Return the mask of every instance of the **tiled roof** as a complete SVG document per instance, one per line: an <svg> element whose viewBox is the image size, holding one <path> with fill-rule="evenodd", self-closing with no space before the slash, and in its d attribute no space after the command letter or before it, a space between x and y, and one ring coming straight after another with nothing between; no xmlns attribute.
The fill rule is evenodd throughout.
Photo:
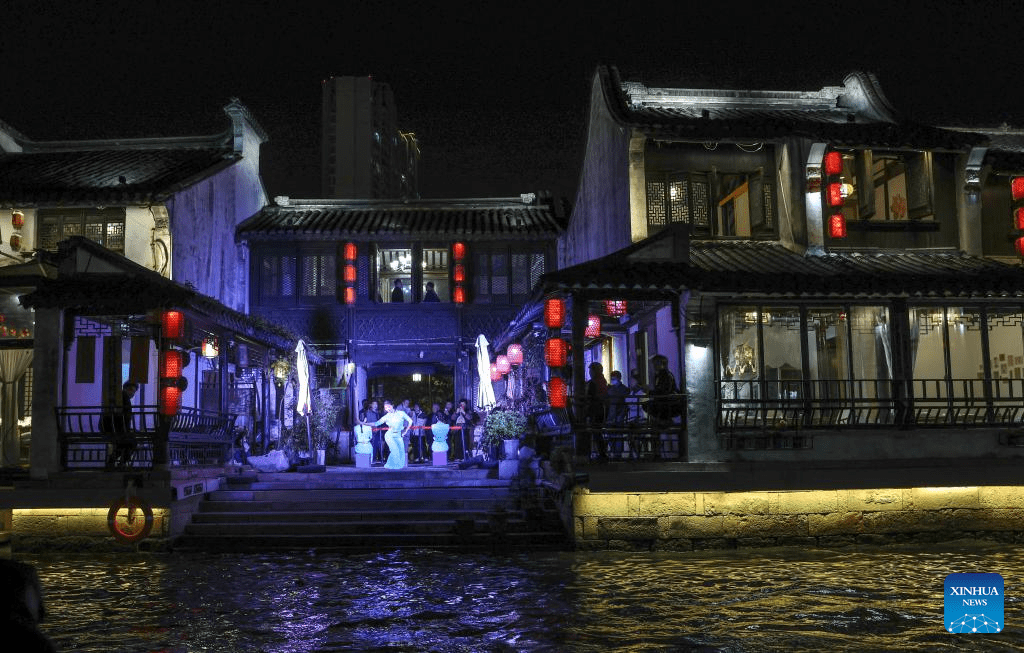
<svg viewBox="0 0 1024 653"><path fill-rule="evenodd" d="M442 235L469 240L494 239L529 239L557 237L565 228L565 211L549 200L511 198L435 200L293 200L280 198L277 206L268 206L239 225L235 233L240 240L305 240L322 237L371 238L378 240Z"/></svg>
<svg viewBox="0 0 1024 653"><path fill-rule="evenodd" d="M795 137L824 141L840 145L899 148L960 149L986 141L984 136L964 131L951 131L904 120L894 111L882 94L873 76L863 73L851 73L845 82L850 86L828 87L814 92L720 90L664 88L650 89L638 83L620 81L616 69L602 69L598 70L604 86L604 96L609 108L618 121L658 138L704 141L750 142Z"/></svg>
<svg viewBox="0 0 1024 653"><path fill-rule="evenodd" d="M1024 297L1024 268L952 251L835 252L820 256L799 254L777 243L753 241L692 241L689 250L690 262L636 258L629 255L640 250L635 245L605 257L544 275L541 283L545 291L572 290L620 291L625 293L696 291L733 296L824 297L992 297Z"/></svg>
<svg viewBox="0 0 1024 653"><path fill-rule="evenodd" d="M220 147L206 141L202 146L188 145L147 147L133 146L123 147L113 143L97 144L94 150L68 145L68 149L54 148L40 148L36 151L0 155L0 206L50 206L147 204L161 201L180 189L216 172L240 158L226 141Z"/></svg>

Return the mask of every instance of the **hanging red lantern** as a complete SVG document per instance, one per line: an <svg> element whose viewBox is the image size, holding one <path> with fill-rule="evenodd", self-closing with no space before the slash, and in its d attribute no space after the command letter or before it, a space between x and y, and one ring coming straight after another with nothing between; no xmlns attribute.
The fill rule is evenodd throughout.
<svg viewBox="0 0 1024 653"><path fill-rule="evenodd" d="M161 352L160 367L160 376L164 378L173 378L181 375L182 367L182 353L177 350L166 350Z"/></svg>
<svg viewBox="0 0 1024 653"><path fill-rule="evenodd" d="M511 364L508 357L505 355L497 355L495 364L499 372L503 375L509 373L511 369Z"/></svg>
<svg viewBox="0 0 1024 653"><path fill-rule="evenodd" d="M843 214L839 213L830 216L829 223L829 233L831 238L840 239L847 237L847 229L846 220Z"/></svg>
<svg viewBox="0 0 1024 653"><path fill-rule="evenodd" d="M356 302L356 293L355 288L351 287L346 287L344 290L344 300L346 304L351 305Z"/></svg>
<svg viewBox="0 0 1024 653"><path fill-rule="evenodd" d="M454 268L453 275L453 280L456 282L465 282L465 266L462 264L456 264Z"/></svg>
<svg viewBox="0 0 1024 653"><path fill-rule="evenodd" d="M844 202L842 190L842 184L838 182L828 183L827 194L829 206L835 207L842 206Z"/></svg>
<svg viewBox="0 0 1024 653"><path fill-rule="evenodd" d="M161 319L161 325L162 337L166 339L175 339L182 338L184 334L184 323L183 314L179 311L163 311Z"/></svg>
<svg viewBox="0 0 1024 653"><path fill-rule="evenodd" d="M515 343L511 343L507 349L507 359L511 365L519 365L523 363L524 358L522 345Z"/></svg>
<svg viewBox="0 0 1024 653"><path fill-rule="evenodd" d="M357 246L353 243L349 242L344 245L344 259L347 261L355 261L357 254Z"/></svg>
<svg viewBox="0 0 1024 653"><path fill-rule="evenodd" d="M22 247L22 242L21 237L18 233L13 233L10 237L9 241L11 249L16 252L20 251Z"/></svg>
<svg viewBox="0 0 1024 653"><path fill-rule="evenodd" d="M20 211L13 211L12 214L12 226L15 228L21 228L24 224L24 214Z"/></svg>
<svg viewBox="0 0 1024 653"><path fill-rule="evenodd" d="M568 344L564 339L556 338L546 340L545 347L545 361L548 366L553 367L561 367L566 365L567 357Z"/></svg>
<svg viewBox="0 0 1024 653"><path fill-rule="evenodd" d="M343 280L347 283L354 283L356 280L356 267L352 264L346 264L344 268L343 276Z"/></svg>
<svg viewBox="0 0 1024 653"><path fill-rule="evenodd" d="M501 372L499 371L496 363L490 363L490 377L491 381L497 381L501 380L502 376Z"/></svg>
<svg viewBox="0 0 1024 653"><path fill-rule="evenodd" d="M623 300L605 300L605 310L608 315L614 317L621 317L627 313L627 302Z"/></svg>
<svg viewBox="0 0 1024 653"><path fill-rule="evenodd" d="M826 174L831 175L838 175L842 173L842 155L836 151L830 151L825 155L824 164Z"/></svg>
<svg viewBox="0 0 1024 653"><path fill-rule="evenodd" d="M465 301L465 292L463 287L457 286L453 292L453 299L454 303L459 304L463 304Z"/></svg>
<svg viewBox="0 0 1024 653"><path fill-rule="evenodd" d="M24 337L29 337L30 333L30 331L27 327L22 329L21 334Z"/></svg>
<svg viewBox="0 0 1024 653"><path fill-rule="evenodd" d="M464 243L460 242L453 243L453 258L457 261L462 261L465 257L465 253L466 249Z"/></svg>
<svg viewBox="0 0 1024 653"><path fill-rule="evenodd" d="M1024 199L1024 177L1014 177L1011 181L1011 191L1013 199L1016 200Z"/></svg>
<svg viewBox="0 0 1024 653"><path fill-rule="evenodd" d="M159 388L159 409L160 413L166 416L171 416L176 415L180 408L182 391L177 386L164 386Z"/></svg>
<svg viewBox="0 0 1024 653"><path fill-rule="evenodd" d="M565 408L566 404L567 389L564 380L559 377L552 377L548 382L548 397L550 406L554 408Z"/></svg>
<svg viewBox="0 0 1024 653"><path fill-rule="evenodd" d="M545 321L545 325L549 328L560 328L564 325L565 315L565 301L561 299L548 299L545 303L544 315Z"/></svg>
<svg viewBox="0 0 1024 653"><path fill-rule="evenodd" d="M596 338L600 336L601 332L601 321L599 316L591 313L587 318L587 324L585 330L585 337L590 338Z"/></svg>

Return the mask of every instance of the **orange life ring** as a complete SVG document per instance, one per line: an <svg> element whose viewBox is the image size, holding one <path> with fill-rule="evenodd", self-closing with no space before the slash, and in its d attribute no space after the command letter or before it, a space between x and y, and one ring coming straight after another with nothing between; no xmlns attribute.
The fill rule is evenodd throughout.
<svg viewBox="0 0 1024 653"><path fill-rule="evenodd" d="M122 543L133 543L142 539L150 534L154 521L152 508L144 501L136 497L131 497L126 500L122 498L115 501L109 509L107 518L108 528L116 540ZM122 515L119 519L118 512L127 507L128 517ZM141 515L136 515L136 511L141 511Z"/></svg>

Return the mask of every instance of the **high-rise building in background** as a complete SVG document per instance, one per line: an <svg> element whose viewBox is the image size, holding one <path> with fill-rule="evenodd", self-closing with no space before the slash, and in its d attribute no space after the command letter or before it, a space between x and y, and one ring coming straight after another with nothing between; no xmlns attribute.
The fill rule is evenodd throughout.
<svg viewBox="0 0 1024 653"><path fill-rule="evenodd" d="M323 84L322 109L322 197L338 199L418 198L417 172L419 149L415 134L398 129L393 92L389 86L370 77L341 76L328 78Z"/></svg>

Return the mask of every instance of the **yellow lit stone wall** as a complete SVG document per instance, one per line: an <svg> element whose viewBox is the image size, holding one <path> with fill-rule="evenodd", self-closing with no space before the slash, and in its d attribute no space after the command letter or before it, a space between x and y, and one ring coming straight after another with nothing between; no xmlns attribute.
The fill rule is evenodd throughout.
<svg viewBox="0 0 1024 653"><path fill-rule="evenodd" d="M107 523L108 508L35 508L33 509L12 509L11 532L17 536L58 538L76 536L112 538ZM153 538L167 537L168 531L167 527L169 514L167 508L153 508L154 520L152 529L148 537Z"/></svg>
<svg viewBox="0 0 1024 653"><path fill-rule="evenodd" d="M937 541L973 536L982 533L1000 534L1004 538L1024 540L1024 486L975 486L967 487L738 492L592 493L585 487L576 488L572 501L576 547L583 549L624 548L670 549L725 548L736 546L807 545L833 546L900 541Z"/></svg>

